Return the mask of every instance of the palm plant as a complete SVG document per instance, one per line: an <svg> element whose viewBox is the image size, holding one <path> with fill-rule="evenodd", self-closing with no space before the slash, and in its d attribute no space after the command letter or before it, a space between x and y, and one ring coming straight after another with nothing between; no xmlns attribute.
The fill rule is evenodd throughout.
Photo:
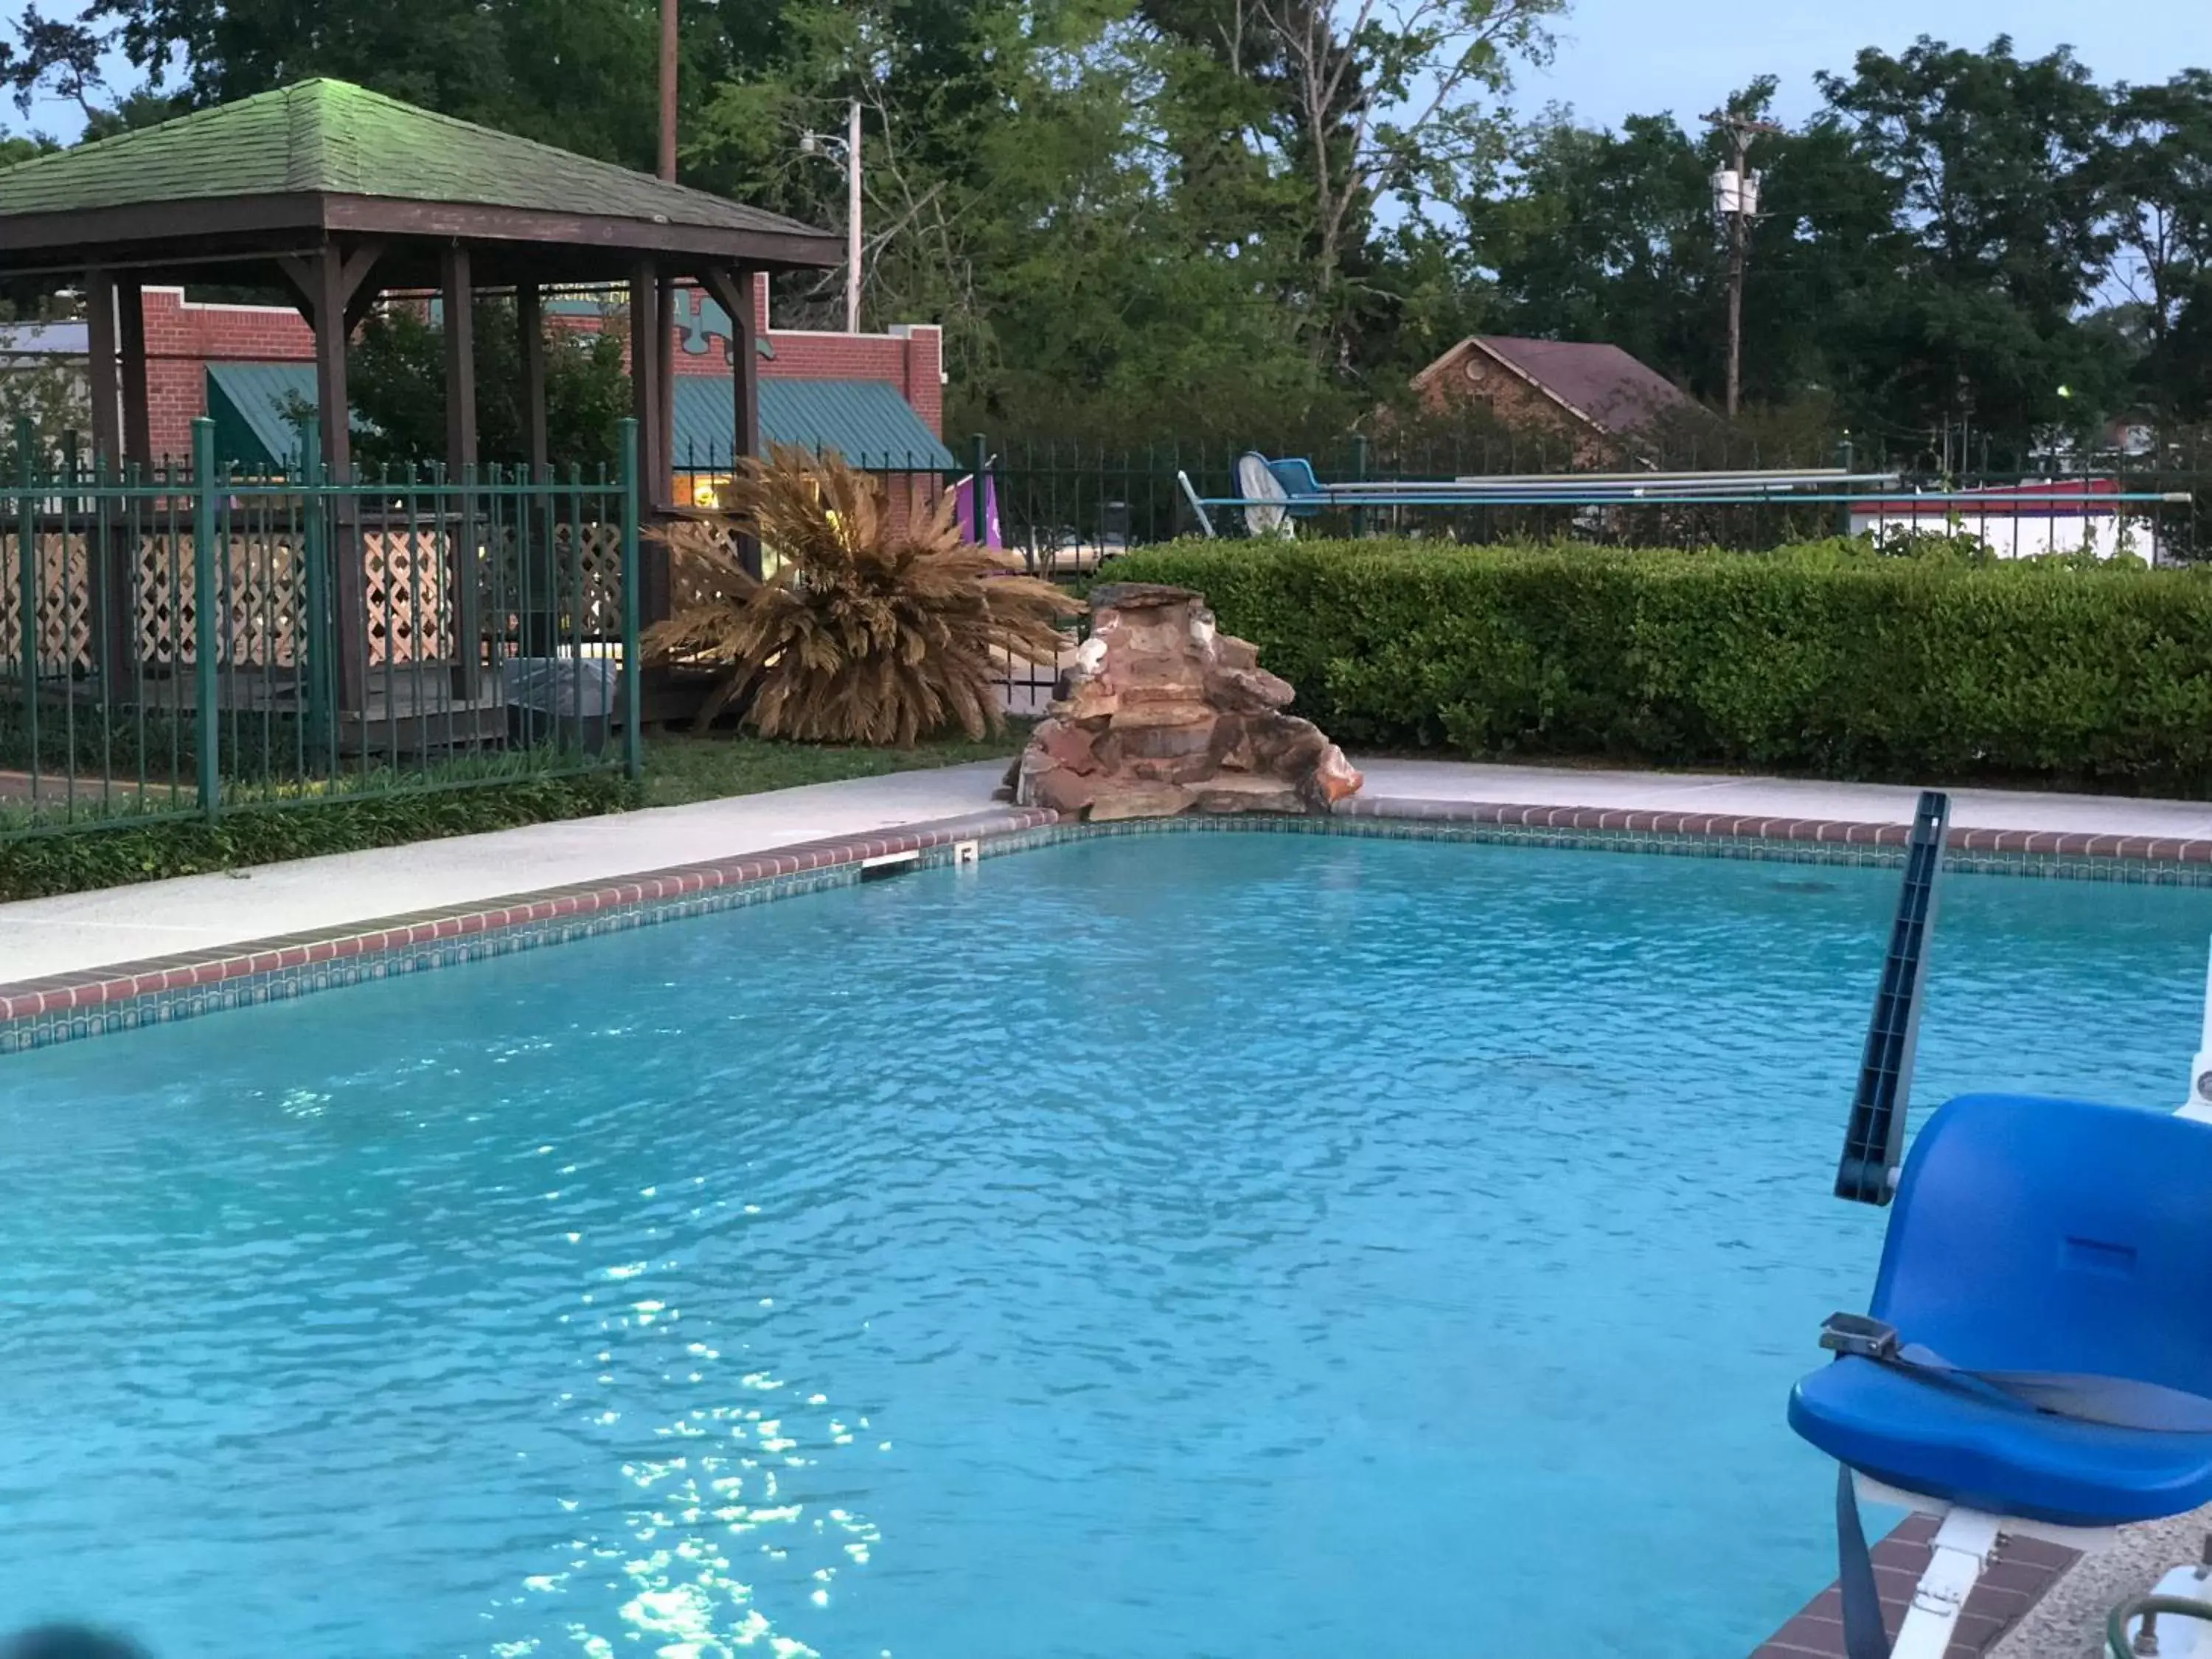
<svg viewBox="0 0 2212 1659"><path fill-rule="evenodd" d="M765 737L902 747L952 724L977 738L1005 724L996 690L1007 659L1053 662L1061 645L1060 622L1083 606L1049 582L1024 575L999 552L963 540L949 493L902 530L893 526L878 483L838 459L775 445L766 460L747 459L723 493L723 513L712 520L677 521L650 532L669 549L675 615L645 631L646 660L714 665L721 677L698 717L703 725L742 696L746 721ZM747 532L775 556L773 574L756 580L738 562L735 536Z"/></svg>

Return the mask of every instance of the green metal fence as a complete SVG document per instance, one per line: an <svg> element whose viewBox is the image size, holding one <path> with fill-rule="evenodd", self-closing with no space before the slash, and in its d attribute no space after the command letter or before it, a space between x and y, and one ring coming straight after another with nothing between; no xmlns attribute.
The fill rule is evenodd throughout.
<svg viewBox="0 0 2212 1659"><path fill-rule="evenodd" d="M639 485L635 424L624 422L619 469L533 478L520 469L398 470L337 482L322 477L313 422L303 431L302 459L289 477L247 477L215 464L212 422L198 421L191 463L112 477L45 454L27 425L17 428L0 492L0 838L253 811L301 810L377 793L416 793L639 767Z"/></svg>

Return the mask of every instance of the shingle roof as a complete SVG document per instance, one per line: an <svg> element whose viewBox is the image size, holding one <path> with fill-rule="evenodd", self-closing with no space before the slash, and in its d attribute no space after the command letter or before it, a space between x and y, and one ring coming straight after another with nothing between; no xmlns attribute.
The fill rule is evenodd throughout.
<svg viewBox="0 0 2212 1659"><path fill-rule="evenodd" d="M1618 346L1600 343L1546 340L1516 337L1472 337L1459 343L1415 378L1416 386L1423 385L1471 351L1480 351L1508 366L1601 431L1616 436L1628 434L1667 411L1694 406L1692 399L1662 375Z"/></svg>
<svg viewBox="0 0 2212 1659"><path fill-rule="evenodd" d="M318 78L0 169L0 217L222 198L323 193L620 218L711 228L817 235L823 234L793 220L540 143L429 112L342 81Z"/></svg>

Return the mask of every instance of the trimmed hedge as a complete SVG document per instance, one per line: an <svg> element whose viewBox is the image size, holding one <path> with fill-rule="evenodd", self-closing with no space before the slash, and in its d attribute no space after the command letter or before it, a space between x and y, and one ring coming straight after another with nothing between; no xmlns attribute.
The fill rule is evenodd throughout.
<svg viewBox="0 0 2212 1659"><path fill-rule="evenodd" d="M596 773L411 793L389 793L283 808L237 811L212 824L198 820L118 821L72 832L36 834L0 842L0 902L51 896L332 854L357 851L627 810L641 803L639 788L617 774Z"/></svg>
<svg viewBox="0 0 2212 1659"><path fill-rule="evenodd" d="M2212 571L1882 557L1854 543L1820 544L1767 555L1612 550L1584 547L1486 548L1368 541L1167 544L1116 559L1107 579L1170 582L1203 590L1224 629L1256 643L1263 663L1299 688L1299 709L1350 746L1448 748L1472 757L1590 757L1648 764L1759 769L1838 778L1952 781L1978 777L2197 796L2212 795Z"/></svg>

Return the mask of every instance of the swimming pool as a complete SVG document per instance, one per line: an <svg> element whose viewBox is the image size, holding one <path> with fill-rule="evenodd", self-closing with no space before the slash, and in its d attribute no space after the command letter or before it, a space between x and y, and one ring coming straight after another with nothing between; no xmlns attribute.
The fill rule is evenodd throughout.
<svg viewBox="0 0 2212 1659"><path fill-rule="evenodd" d="M66 1613L135 1628L163 1659L450 1655L1201 1656L1534 1652L1572 1628L1584 1651L1698 1657L1747 1650L1832 1574L1828 1468L1785 1429L1782 1405L1825 1314L1864 1297L1882 1218L1826 1196L1896 877L1892 871L1310 836L1198 834L1096 839L14 1057L0 1064L6 1364L0 1625ZM1998 1085L2167 1106L2185 1086L2212 893L2060 881L1954 878L1937 936L1917 1098Z"/></svg>

